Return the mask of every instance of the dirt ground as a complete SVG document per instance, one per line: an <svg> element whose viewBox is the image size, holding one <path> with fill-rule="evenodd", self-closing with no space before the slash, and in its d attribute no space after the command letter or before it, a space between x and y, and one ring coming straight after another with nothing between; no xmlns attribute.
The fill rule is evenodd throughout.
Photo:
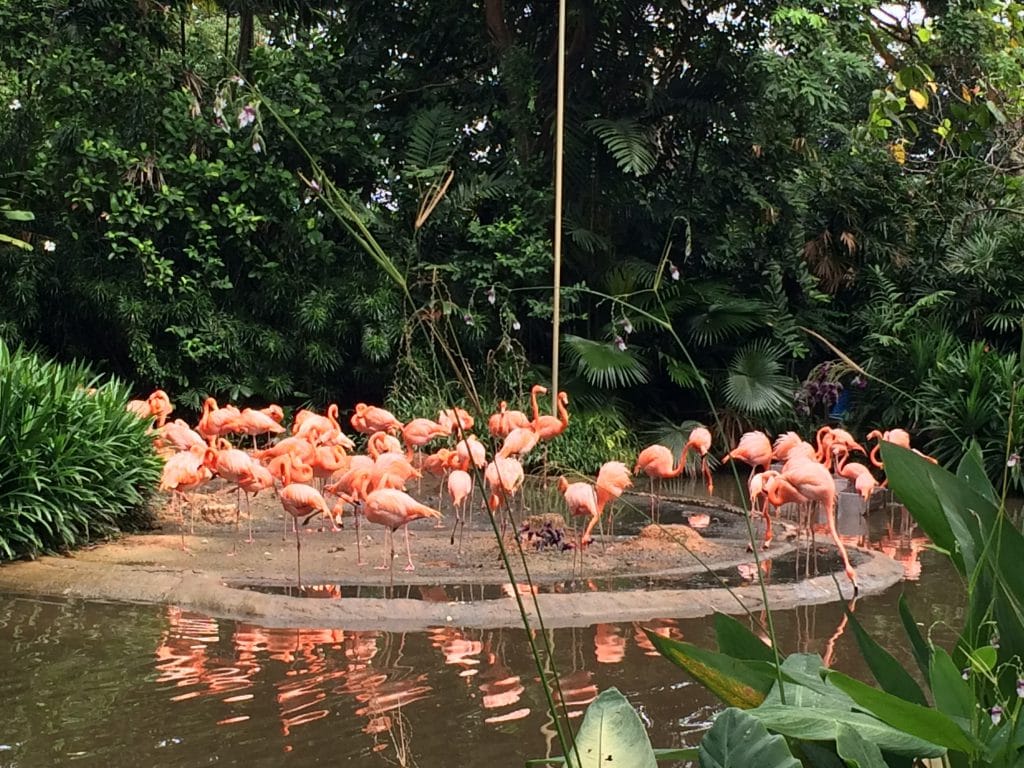
<svg viewBox="0 0 1024 768"><path fill-rule="evenodd" d="M752 610L762 603L760 588L735 576L745 568L749 579L754 558L746 549L746 525L738 510L726 504L709 506L706 500L671 500L660 507L665 524L643 527L638 510L648 508L649 496L624 497L615 537L596 534L596 542L584 549L548 547L541 552L526 544L522 558L510 532L505 538L515 577L510 581L487 513L478 506L466 527L461 548L451 543L454 514L444 505L440 527L425 519L409 525L415 571L407 571L402 532L396 533L393 570L377 568L385 561L385 530L362 520L359 532L363 563L359 563L354 520L346 513L343 531L318 530L318 518L299 530L303 597L345 598L338 600L295 600L287 595L299 595L295 537L276 497L266 492L251 502L253 541L248 542L244 502L239 529L235 529L235 496L212 485L209 492L194 494L185 510L185 528L165 496L155 499L155 530L77 551L67 558L53 557L0 567L0 591L65 595L73 597L181 604L217 616L260 620L269 625L410 628L452 623L468 626L515 625L523 620L515 599L465 600L479 586L481 598L512 596L511 581L527 594L525 567L538 591L537 604L524 606L529 614L540 608L550 626L742 610L735 597L723 588L686 589L685 577L709 572L730 574L731 585ZM830 575L793 584L771 585L770 601L819 602L838 598ZM559 528L558 494L537 486L528 489L524 509L515 513L517 524L529 518L536 528L546 516ZM899 579L900 564L875 563L878 558L862 552L857 557L862 591L878 591ZM793 529L781 527L769 555L775 559L794 550ZM427 503L437 503L436 480L416 494ZM570 526L562 541L576 541ZM664 589L649 588L658 579Z"/></svg>

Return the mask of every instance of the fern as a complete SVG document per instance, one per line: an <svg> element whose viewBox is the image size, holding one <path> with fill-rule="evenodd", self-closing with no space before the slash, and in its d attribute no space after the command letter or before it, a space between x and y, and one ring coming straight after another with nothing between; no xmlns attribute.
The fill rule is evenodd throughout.
<svg viewBox="0 0 1024 768"><path fill-rule="evenodd" d="M730 364L725 385L725 396L730 405L747 414L761 416L781 413L792 404L796 382L782 373L782 350L767 340L758 340L739 349Z"/></svg>
<svg viewBox="0 0 1024 768"><path fill-rule="evenodd" d="M671 381L681 388L691 390L697 390L702 384L708 384L708 380L699 369L689 363L664 354L660 352L659 356Z"/></svg>
<svg viewBox="0 0 1024 768"><path fill-rule="evenodd" d="M1000 303L996 310L987 316L984 322L985 326L999 333L1008 333L1020 328L1024 314L1024 298L1018 297L1012 297Z"/></svg>
<svg viewBox="0 0 1024 768"><path fill-rule="evenodd" d="M417 113L412 120L406 157L407 170L412 176L429 178L438 175L444 169L453 153L457 129L457 116L447 105L436 105L430 109Z"/></svg>
<svg viewBox="0 0 1024 768"><path fill-rule="evenodd" d="M619 167L623 172L641 176L652 171L656 164L655 150L646 130L637 121L626 119L615 120L603 119L588 120L585 126L600 139Z"/></svg>
<svg viewBox="0 0 1024 768"><path fill-rule="evenodd" d="M567 355L577 371L592 385L607 388L626 387L646 383L649 379L649 372L645 363L629 350L621 350L610 344L587 339L572 335L564 336Z"/></svg>

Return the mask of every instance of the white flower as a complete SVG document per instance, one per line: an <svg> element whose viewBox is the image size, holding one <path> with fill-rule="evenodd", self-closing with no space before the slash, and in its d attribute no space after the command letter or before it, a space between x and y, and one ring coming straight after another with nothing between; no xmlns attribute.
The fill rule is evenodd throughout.
<svg viewBox="0 0 1024 768"><path fill-rule="evenodd" d="M629 319L625 317L622 321L623 330L627 335L632 333L634 329Z"/></svg>
<svg viewBox="0 0 1024 768"><path fill-rule="evenodd" d="M512 325L513 330L517 331L521 329L521 325L518 319L514 319Z"/></svg>
<svg viewBox="0 0 1024 768"><path fill-rule="evenodd" d="M494 305L496 301L496 293L493 286L488 289L486 296L488 302L492 305Z"/></svg>
<svg viewBox="0 0 1024 768"><path fill-rule="evenodd" d="M1024 698L1024 679L1018 679L1016 685L1016 693L1019 698Z"/></svg>
<svg viewBox="0 0 1024 768"><path fill-rule="evenodd" d="M16 111L22 108L22 104L19 99L15 98L10 102L8 106L11 111Z"/></svg>
<svg viewBox="0 0 1024 768"><path fill-rule="evenodd" d="M263 146L261 140L257 138L252 143L252 150L257 154L263 151Z"/></svg>
<svg viewBox="0 0 1024 768"><path fill-rule="evenodd" d="M677 281L680 279L680 274L679 270L675 264L669 261L669 269L672 280Z"/></svg>
<svg viewBox="0 0 1024 768"><path fill-rule="evenodd" d="M996 705L991 708L989 712L993 725L997 725L1000 723L1003 712L1003 710L1000 706Z"/></svg>
<svg viewBox="0 0 1024 768"><path fill-rule="evenodd" d="M620 336L615 336L615 344L620 351L626 351L627 347L625 340Z"/></svg>
<svg viewBox="0 0 1024 768"><path fill-rule="evenodd" d="M243 86L245 85L245 79L238 75L235 75L230 78L232 82L238 85Z"/></svg>
<svg viewBox="0 0 1024 768"><path fill-rule="evenodd" d="M48 252L52 252L56 250L56 243L50 240L45 240L43 243L43 249Z"/></svg>
<svg viewBox="0 0 1024 768"><path fill-rule="evenodd" d="M247 105L239 112L238 119L239 128L244 128L255 122L256 116L256 111L252 105Z"/></svg>

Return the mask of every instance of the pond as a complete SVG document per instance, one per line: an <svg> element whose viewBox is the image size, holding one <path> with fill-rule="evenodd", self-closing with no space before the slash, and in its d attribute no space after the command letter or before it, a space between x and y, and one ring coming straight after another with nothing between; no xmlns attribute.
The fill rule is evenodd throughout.
<svg viewBox="0 0 1024 768"><path fill-rule="evenodd" d="M0 679L8 704L0 737L0 766L100 765L105 766L286 765L432 766L521 766L525 759L559 752L523 629L439 629L406 633L309 629L273 629L185 612L173 607L0 597ZM550 632L563 699L577 716L602 688L617 686L640 711L656 747L695 744L719 705L715 699L654 653L640 626L709 647L714 642L711 620L666 620L600 624ZM909 662L895 606L902 591L919 622L943 638L961 622L962 600L955 575L941 556L921 549L918 537L907 571L911 579L883 594L858 600L854 609L867 630ZM867 678L839 603L775 613L782 650L821 652L834 667ZM871 515L872 539L883 548L889 513L883 509Z"/></svg>

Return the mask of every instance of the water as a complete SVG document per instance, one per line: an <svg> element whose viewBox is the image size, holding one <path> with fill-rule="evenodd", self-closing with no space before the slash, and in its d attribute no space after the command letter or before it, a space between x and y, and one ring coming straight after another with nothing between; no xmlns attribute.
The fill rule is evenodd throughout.
<svg viewBox="0 0 1024 768"><path fill-rule="evenodd" d="M448 628L412 633L329 630L279 630L181 612L177 608L0 597L0 682L7 703L0 732L0 765L27 768L69 764L105 767L229 765L236 766L326 765L447 767L453 765L522 766L524 759L559 752L522 629L463 630ZM714 646L710 620L666 620L638 623L608 623L551 632L564 697L576 721L599 690L616 685L638 709L656 746L693 745L719 706L715 699L654 653L640 626L708 647ZM883 510L872 515L871 531L850 533L905 558L909 580L880 596L861 599L854 610L865 627L913 670L895 608L902 591L917 618L937 641L947 642L964 618L958 580L943 558L926 550L900 517ZM776 613L776 624L783 650L819 652L835 667L869 680L838 603Z"/></svg>

